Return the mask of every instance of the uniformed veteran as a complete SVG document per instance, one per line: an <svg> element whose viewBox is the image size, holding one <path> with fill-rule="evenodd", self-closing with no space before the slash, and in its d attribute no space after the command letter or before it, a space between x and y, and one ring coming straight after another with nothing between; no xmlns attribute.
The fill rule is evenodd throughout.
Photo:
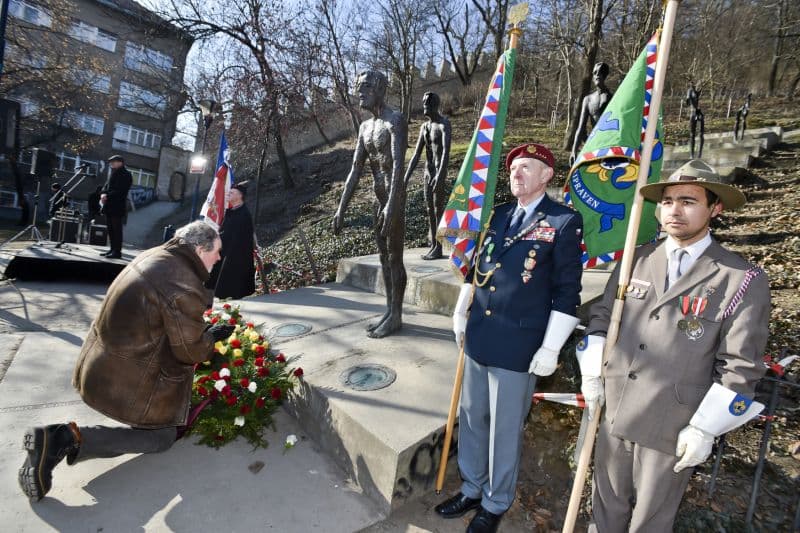
<svg viewBox="0 0 800 533"><path fill-rule="evenodd" d="M544 190L553 176L554 158L549 149L541 144L526 144L509 152L506 165L510 172L511 191L518 201L496 207L474 266L461 289L453 317L453 327L458 344L465 342L465 363L459 425L458 463L463 481L460 492L436 507L436 512L446 518L458 517L474 509L479 509L466 531L473 533L494 532L515 496L523 426L530 407L536 376L549 376L556 370L559 351L578 323L575 316L580 299L582 219L578 213L549 199ZM475 291L467 318L473 279Z"/></svg>
<svg viewBox="0 0 800 533"><path fill-rule="evenodd" d="M722 183L715 170L700 160L692 160L661 182L644 186L640 192L646 199L660 203L660 219L668 236L663 242L641 246L636 251L617 342L603 367L604 387L601 376L602 351L620 273L615 271L608 282L603 299L592 307L587 337L579 344L577 352L583 376L582 389L592 413L606 400L597 439L593 485L593 528L601 533L626 531L655 533L672 531L675 515L694 467L709 458L714 438L738 425L749 407L756 383L765 372L761 359L767 341L770 300L768 280L761 270L720 246L709 233L709 223L724 210L743 206L746 197L734 187Z"/></svg>

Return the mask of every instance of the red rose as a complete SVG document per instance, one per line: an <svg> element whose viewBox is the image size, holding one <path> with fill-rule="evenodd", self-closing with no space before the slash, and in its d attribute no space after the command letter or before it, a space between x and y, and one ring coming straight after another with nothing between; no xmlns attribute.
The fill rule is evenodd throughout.
<svg viewBox="0 0 800 533"><path fill-rule="evenodd" d="M245 377L246 378L241 378L240 383L241 387L243 388L247 388L250 382L250 380L249 379Z"/></svg>
<svg viewBox="0 0 800 533"><path fill-rule="evenodd" d="M269 368L265 367L260 367L257 372L259 377L266 377L270 375L270 373Z"/></svg>
<svg viewBox="0 0 800 533"><path fill-rule="evenodd" d="M298 367L298 368L294 370L294 376L299 378L303 376L304 374L304 372L302 368Z"/></svg>
<svg viewBox="0 0 800 533"><path fill-rule="evenodd" d="M264 341L264 337L263 336L259 336L258 338L258 342L262 342Z"/></svg>
<svg viewBox="0 0 800 533"><path fill-rule="evenodd" d="M258 398L257 400L256 398L255 404L257 408L263 408L265 404L265 399L263 398Z"/></svg>
<svg viewBox="0 0 800 533"><path fill-rule="evenodd" d="M251 407L248 405L243 405L240 409L240 414L245 415L246 415L251 411Z"/></svg>
<svg viewBox="0 0 800 533"><path fill-rule="evenodd" d="M251 328L251 329L254 328L254 323L250 322L247 322L246 325L246 327Z"/></svg>
<svg viewBox="0 0 800 533"><path fill-rule="evenodd" d="M208 391L203 387L202 386L198 386L197 389L198 394L199 394L202 396L206 396L208 395Z"/></svg>
<svg viewBox="0 0 800 533"><path fill-rule="evenodd" d="M226 304L223 305L223 307L225 310L229 310L231 309L231 305L226 303Z"/></svg>
<svg viewBox="0 0 800 533"><path fill-rule="evenodd" d="M239 358L235 360L234 359L233 366L236 367L240 367L244 365L245 363L244 359L240 358Z"/></svg>
<svg viewBox="0 0 800 533"><path fill-rule="evenodd" d="M213 371L211 374L211 378L215 380L219 380L220 378L219 372L217 371Z"/></svg>
<svg viewBox="0 0 800 533"><path fill-rule="evenodd" d="M282 395L282 393L281 389L277 387L273 387L270 394L271 394L272 399L276 400L280 400Z"/></svg>
<svg viewBox="0 0 800 533"><path fill-rule="evenodd" d="M225 385L221 391L223 395L228 396L230 395L231 391L231 389L229 385Z"/></svg>
<svg viewBox="0 0 800 533"><path fill-rule="evenodd" d="M236 404L237 400L235 396L231 396L226 399L226 404L229 406L233 406Z"/></svg>
<svg viewBox="0 0 800 533"><path fill-rule="evenodd" d="M240 348L241 346L241 341L238 339L234 339L230 342L230 346L233 348Z"/></svg>
<svg viewBox="0 0 800 533"><path fill-rule="evenodd" d="M228 323L231 325L236 325L237 323L237 322L236 318L233 318L233 317L229 319Z"/></svg>
<svg viewBox="0 0 800 533"><path fill-rule="evenodd" d="M212 312L212 309L208 308L203 314L205 316L210 316Z"/></svg>
<svg viewBox="0 0 800 533"><path fill-rule="evenodd" d="M212 317L210 321L211 324L216 324L219 320L219 318L217 317Z"/></svg>
<svg viewBox="0 0 800 533"><path fill-rule="evenodd" d="M285 363L286 361L286 359L283 353L279 353L276 357L276 361L281 363Z"/></svg>
<svg viewBox="0 0 800 533"><path fill-rule="evenodd" d="M256 357L254 360L254 365L257 367L262 367L264 364L264 358L262 357Z"/></svg>
<svg viewBox="0 0 800 533"><path fill-rule="evenodd" d="M222 362L221 368L228 368L228 366L229 366L227 362L223 363Z"/></svg>
<svg viewBox="0 0 800 533"><path fill-rule="evenodd" d="M229 376L225 376L221 378L226 381L230 381L231 377Z"/></svg>
<svg viewBox="0 0 800 533"><path fill-rule="evenodd" d="M210 380L210 377L206 375L201 377L200 377L197 382L198 384L202 384L205 383Z"/></svg>
<svg viewBox="0 0 800 533"><path fill-rule="evenodd" d="M260 356L264 354L265 352L265 348L261 345L256 345L254 348L255 353Z"/></svg>
<svg viewBox="0 0 800 533"><path fill-rule="evenodd" d="M224 441L225 439L225 437L221 435L216 435L215 438L215 440L220 441Z"/></svg>
<svg viewBox="0 0 800 533"><path fill-rule="evenodd" d="M219 394L217 390L216 389L212 389L211 392L210 398L215 401Z"/></svg>

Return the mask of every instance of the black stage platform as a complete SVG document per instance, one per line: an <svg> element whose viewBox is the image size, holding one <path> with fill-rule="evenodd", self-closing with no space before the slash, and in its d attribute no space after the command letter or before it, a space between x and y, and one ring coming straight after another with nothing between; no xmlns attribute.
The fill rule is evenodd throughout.
<svg viewBox="0 0 800 533"><path fill-rule="evenodd" d="M111 282L119 273L141 250L130 248L123 248L122 259L108 259L100 255L107 247L84 244L65 243L60 245L52 241L40 241L23 249L15 250L3 250L3 255L10 257L10 261L1 261L0 268L5 264L3 275L7 278L46 281L66 279Z"/></svg>

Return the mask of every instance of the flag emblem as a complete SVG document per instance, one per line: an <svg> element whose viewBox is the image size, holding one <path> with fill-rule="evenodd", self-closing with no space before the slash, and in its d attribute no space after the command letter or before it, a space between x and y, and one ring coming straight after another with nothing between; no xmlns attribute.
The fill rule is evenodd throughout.
<svg viewBox="0 0 800 533"><path fill-rule="evenodd" d="M737 394L730 403L729 407L729 411L732 415L736 416L740 416L744 414L748 409L752 402L753 401L739 394Z"/></svg>

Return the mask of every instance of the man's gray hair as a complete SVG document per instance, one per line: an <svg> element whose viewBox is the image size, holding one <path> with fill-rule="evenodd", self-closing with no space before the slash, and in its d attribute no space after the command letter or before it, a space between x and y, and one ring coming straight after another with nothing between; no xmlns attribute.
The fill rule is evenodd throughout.
<svg viewBox="0 0 800 533"><path fill-rule="evenodd" d="M202 221L194 221L180 228L175 232L175 236L181 244L187 244L193 247L199 246L205 251L212 251L216 240L219 236L218 232L206 223Z"/></svg>

